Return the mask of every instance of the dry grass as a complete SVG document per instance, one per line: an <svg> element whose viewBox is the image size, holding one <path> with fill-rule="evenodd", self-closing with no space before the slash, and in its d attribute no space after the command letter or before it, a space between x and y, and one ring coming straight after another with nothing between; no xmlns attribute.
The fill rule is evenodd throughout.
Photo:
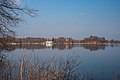
<svg viewBox="0 0 120 80"><path fill-rule="evenodd" d="M47 61L43 61L43 60L36 57L35 60L31 60L33 59L26 57L28 56L24 56L18 61L10 60L5 57L5 55L0 54L0 80L97 80L97 79L94 74L91 75L87 73L83 74L78 73L80 72L79 70L79 66L81 62L78 60L79 58L78 56L74 54L71 56L67 57L67 59L63 59L62 57L58 59L55 59L55 57L49 58L49 60ZM114 72L114 79L112 80L120 80L120 71L116 71L118 72Z"/></svg>
<svg viewBox="0 0 120 80"><path fill-rule="evenodd" d="M73 56L69 56L67 59L63 59L62 57L58 59L56 59L53 57L48 60L49 61L44 61L38 58L35 58L35 60L33 60L25 56L21 58L18 62L16 61L9 60L2 58L1 64L0 65L3 65L0 67L1 71L0 80L83 80L84 76L80 75L78 72L78 67L79 69L78 65L81 63L77 61L79 57L75 55L71 55Z"/></svg>

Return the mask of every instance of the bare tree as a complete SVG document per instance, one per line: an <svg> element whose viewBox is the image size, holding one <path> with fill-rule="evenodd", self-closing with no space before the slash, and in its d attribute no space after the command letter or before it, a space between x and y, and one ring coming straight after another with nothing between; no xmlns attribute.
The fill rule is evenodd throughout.
<svg viewBox="0 0 120 80"><path fill-rule="evenodd" d="M17 26L17 24L21 22L22 20L23 22L23 15L26 14L30 16L35 16L36 14L35 15L36 10L28 8L28 7L21 6L17 4L16 4L15 0L0 0L0 40L0 44L4 42L3 41L1 38L3 38L9 36L15 36L15 31L14 33L13 28Z"/></svg>

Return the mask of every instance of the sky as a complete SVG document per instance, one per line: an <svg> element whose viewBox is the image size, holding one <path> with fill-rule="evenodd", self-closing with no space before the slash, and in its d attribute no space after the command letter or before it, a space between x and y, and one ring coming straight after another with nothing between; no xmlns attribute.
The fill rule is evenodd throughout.
<svg viewBox="0 0 120 80"><path fill-rule="evenodd" d="M25 21L26 22L21 23L19 28L18 26L16 30L17 34L17 37L41 37L50 38L63 36L64 37L71 37L77 39L81 39L85 37L87 37L91 35L103 37L105 37L108 39L115 39L120 40L120 0L21 0L17 0L15 1L19 1L20 5L23 5L28 6L31 8L36 9L38 10L37 15L36 17L32 17L26 16L24 17Z"/></svg>

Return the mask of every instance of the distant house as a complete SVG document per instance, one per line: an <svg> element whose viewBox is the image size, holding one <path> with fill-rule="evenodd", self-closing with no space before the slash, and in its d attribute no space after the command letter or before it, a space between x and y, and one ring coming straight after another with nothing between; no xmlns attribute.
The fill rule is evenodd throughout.
<svg viewBox="0 0 120 80"><path fill-rule="evenodd" d="M53 42L51 41L46 41L46 46L49 47L53 45Z"/></svg>
<svg viewBox="0 0 120 80"><path fill-rule="evenodd" d="M46 41L46 44L52 44L54 42L50 41Z"/></svg>

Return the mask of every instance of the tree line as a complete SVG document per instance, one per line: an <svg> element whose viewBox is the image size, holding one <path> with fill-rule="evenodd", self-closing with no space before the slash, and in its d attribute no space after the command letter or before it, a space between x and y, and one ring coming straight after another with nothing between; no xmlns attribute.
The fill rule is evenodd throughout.
<svg viewBox="0 0 120 80"><path fill-rule="evenodd" d="M118 40L112 40L114 39L110 40L106 40L105 37L92 36L85 38L82 40L78 40L71 38L61 37L55 38L49 39L51 38L36 38L30 37L22 38L18 38L7 36L9 37L4 38L0 38L0 40L2 40L8 43L8 44L11 43L21 43L19 44L26 43L32 43L30 44L34 43L45 44L47 40L48 41L52 41L53 44L69 44L78 43L93 44L97 44L112 43L120 43L120 41Z"/></svg>

